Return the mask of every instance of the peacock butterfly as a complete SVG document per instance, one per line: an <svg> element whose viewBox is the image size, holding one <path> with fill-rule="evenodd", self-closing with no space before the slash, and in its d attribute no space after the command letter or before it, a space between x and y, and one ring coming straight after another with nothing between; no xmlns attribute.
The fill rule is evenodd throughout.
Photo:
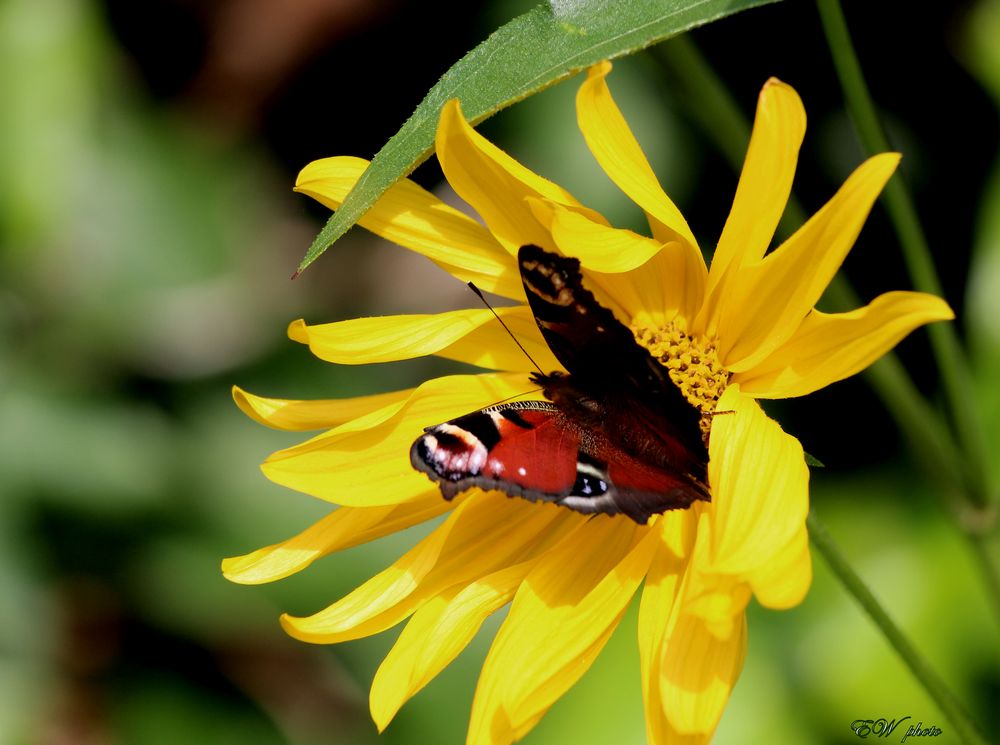
<svg viewBox="0 0 1000 745"><path fill-rule="evenodd" d="M663 366L635 340L629 329L584 286L579 262L527 244L518 251L519 268L528 301L544 340L567 372L531 373L530 380L539 385L548 401L518 401L492 406L428 428L411 446L411 464L438 483L445 500L476 486L535 501L553 502L583 513L623 514L643 525L653 515L711 498L706 481L707 453L699 425L700 411L686 400Z"/></svg>

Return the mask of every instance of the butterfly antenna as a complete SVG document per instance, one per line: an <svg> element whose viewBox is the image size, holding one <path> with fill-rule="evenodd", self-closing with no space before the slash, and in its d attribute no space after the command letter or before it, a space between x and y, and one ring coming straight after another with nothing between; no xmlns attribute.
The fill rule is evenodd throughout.
<svg viewBox="0 0 1000 745"><path fill-rule="evenodd" d="M493 314L526 357L540 374L544 376L545 374L518 339L511 331L507 325L488 301L487 301L482 292L473 282L469 281L468 286L479 298L483 303Z"/></svg>

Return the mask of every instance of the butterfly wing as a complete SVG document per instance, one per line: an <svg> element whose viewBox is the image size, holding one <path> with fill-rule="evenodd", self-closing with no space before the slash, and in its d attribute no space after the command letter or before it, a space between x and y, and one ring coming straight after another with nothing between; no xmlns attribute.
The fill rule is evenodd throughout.
<svg viewBox="0 0 1000 745"><path fill-rule="evenodd" d="M700 412L688 402L670 378L666 368L635 340L631 331L585 287L578 260L561 256L532 245L521 246L518 255L520 270L528 301L542 335L552 352L569 373L576 391L610 392L619 400L623 399L645 407L658 422L658 427L700 459L706 456L699 428ZM544 376L539 379L544 384L549 381Z"/></svg>
<svg viewBox="0 0 1000 745"><path fill-rule="evenodd" d="M500 490L511 496L559 504L582 513L624 514L642 524L652 515L710 498L705 481L706 452L699 428L700 412L687 402L662 365L635 341L630 330L585 287L579 262L530 245L519 249L519 265L528 301L545 341L568 373L535 374L550 401L524 401L495 406L429 428L411 447L411 464L437 482L446 500L472 487Z"/></svg>
<svg viewBox="0 0 1000 745"><path fill-rule="evenodd" d="M437 482L446 500L472 487L497 490L533 501L553 502L582 513L624 514L639 523L646 523L650 515L688 506L695 500L709 498L704 485L676 471L660 468L638 459L621 449L600 431L583 429L551 402L525 401L491 407L427 429L411 448L411 464Z"/></svg>

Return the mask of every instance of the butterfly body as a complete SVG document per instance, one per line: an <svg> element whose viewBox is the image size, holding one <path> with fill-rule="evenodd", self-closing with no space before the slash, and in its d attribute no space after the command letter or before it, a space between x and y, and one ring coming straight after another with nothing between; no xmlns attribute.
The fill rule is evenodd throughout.
<svg viewBox="0 0 1000 745"><path fill-rule="evenodd" d="M709 499L706 475L707 454L699 426L700 412L687 402L662 365L634 340L631 332L584 287L578 261L526 245L519 250L519 264L529 304L545 341L566 370L530 376L542 389L547 401L521 401L498 405L428 428L411 449L411 463L436 481L447 500L472 487L499 490L511 496L556 503L583 513L622 513L643 524L654 514L691 505L692 501Z"/></svg>

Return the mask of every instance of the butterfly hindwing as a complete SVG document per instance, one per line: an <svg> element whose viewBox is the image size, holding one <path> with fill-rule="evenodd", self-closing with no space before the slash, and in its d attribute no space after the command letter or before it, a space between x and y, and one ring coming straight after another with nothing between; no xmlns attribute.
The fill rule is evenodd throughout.
<svg viewBox="0 0 1000 745"><path fill-rule="evenodd" d="M558 425L562 418L557 408L548 402L528 401L490 407L430 428L414 444L411 450L411 463L438 482L445 497L449 499L458 493L474 486L486 489L500 489L517 496L529 496L527 492L538 493L538 498L570 491L575 479L575 458L579 439L576 434Z"/></svg>
<svg viewBox="0 0 1000 745"><path fill-rule="evenodd" d="M538 401L527 401L491 407L427 429L411 448L411 463L438 483L444 496L449 499L472 487L497 490L533 501L553 502L582 513L625 514L637 522L645 523L652 514L687 506L693 501L707 496L690 478L643 463L618 447L602 433L581 429L554 404Z"/></svg>

